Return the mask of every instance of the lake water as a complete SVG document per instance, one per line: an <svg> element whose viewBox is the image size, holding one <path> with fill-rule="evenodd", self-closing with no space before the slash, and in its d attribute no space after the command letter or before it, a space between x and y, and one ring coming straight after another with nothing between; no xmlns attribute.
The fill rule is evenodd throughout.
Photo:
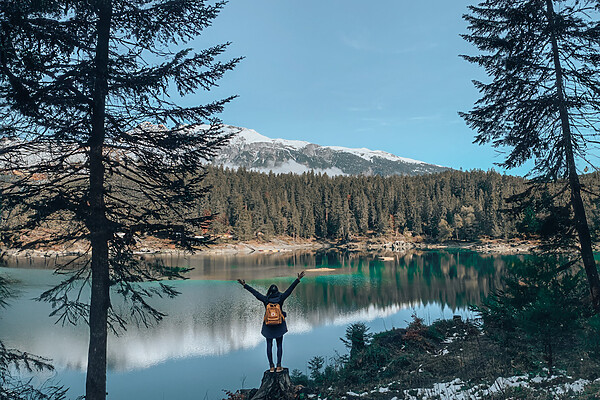
<svg viewBox="0 0 600 400"><path fill-rule="evenodd" d="M264 338L259 334L264 306L234 280L241 277L263 293L271 283L276 283L283 292L301 270L326 267L336 270L329 272L309 272L285 304L289 331L284 338L283 366L307 372L307 361L318 354L329 358L347 351L340 340L349 324L363 321L375 332L406 325L414 312L428 322L458 314L469 317L468 304L477 304L495 287L499 285L506 264L519 256L482 255L472 252L437 251L409 254L384 261L373 255L344 254L339 252L230 256L169 257L164 259L167 264L194 267L189 280L172 283L182 294L174 299L155 300L153 304L169 315L160 323L150 328L138 328L132 324L118 337L109 337L108 362L108 399L223 399L223 389L258 387L263 373L267 366ZM52 273L53 260L32 260L11 261L0 273L16 280L19 294L0 315L0 336L7 346L52 359L57 371L34 377L39 383L49 378L70 388L69 397L74 398L84 393L85 373L88 339L86 326L62 326L49 317L50 305L31 300L60 279Z"/></svg>

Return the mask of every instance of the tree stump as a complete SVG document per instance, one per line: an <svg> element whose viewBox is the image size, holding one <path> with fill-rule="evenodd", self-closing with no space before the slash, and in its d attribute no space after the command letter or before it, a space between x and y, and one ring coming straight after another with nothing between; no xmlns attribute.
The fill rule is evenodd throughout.
<svg viewBox="0 0 600 400"><path fill-rule="evenodd" d="M284 368L282 372L271 372L268 370L264 373L260 387L251 399L252 400L291 400L295 399L295 387L292 383L289 374L289 368Z"/></svg>

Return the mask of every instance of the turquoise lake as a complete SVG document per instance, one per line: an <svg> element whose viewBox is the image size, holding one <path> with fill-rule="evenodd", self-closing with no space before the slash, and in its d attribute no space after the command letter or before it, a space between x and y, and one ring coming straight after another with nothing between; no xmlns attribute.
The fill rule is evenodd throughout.
<svg viewBox="0 0 600 400"><path fill-rule="evenodd" d="M153 304L168 315L162 322L149 328L128 325L127 330L109 338L108 359L108 399L222 399L225 390L258 387L263 373L268 366L265 353L265 342L259 331L265 307L234 280L241 278L263 293L274 282L283 292L301 270L320 268L334 269L328 272L309 272L285 304L289 331L284 338L283 366L307 372L307 361L318 354L329 359L347 351L340 340L349 324L364 321L373 332L406 326L413 313L429 322L459 314L465 317L473 317L467 306L478 303L501 283L507 263L520 260L522 256L485 255L461 251L430 251L396 256L383 260L373 254L351 254L338 252L273 254L269 255L162 257L167 264L193 267L188 280L171 282L181 294L173 299L154 299ZM58 383L70 388L68 397L73 399L84 393L88 335L86 324L62 326L49 316L51 305L31 300L61 279L52 273L54 260L21 259L18 264L10 260L0 271L14 280L18 295L10 301L10 306L0 312L0 337L8 346L52 359L56 371L33 376L35 381Z"/></svg>

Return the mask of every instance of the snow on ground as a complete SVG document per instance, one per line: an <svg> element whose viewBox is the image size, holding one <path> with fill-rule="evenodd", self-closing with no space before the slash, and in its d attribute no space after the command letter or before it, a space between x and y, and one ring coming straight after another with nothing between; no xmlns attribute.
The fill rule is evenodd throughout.
<svg viewBox="0 0 600 400"><path fill-rule="evenodd" d="M348 391L344 397L348 399L366 397L372 394L378 394L377 399L382 399L381 394L389 394L389 400L483 400L512 388L521 388L547 394L554 398L568 393L575 394L583 392L587 385L600 382L600 378L593 381L582 379L573 380L563 383L551 383L559 378L571 378L564 376L540 377L542 376L529 377L525 375L502 377L497 378L491 385L482 384L471 387L458 378L448 382L437 383L428 388L398 389L393 387L399 383L394 382L360 393Z"/></svg>
<svg viewBox="0 0 600 400"><path fill-rule="evenodd" d="M549 387L540 388L535 385L545 381L548 382L553 380L557 377L543 378L538 376L533 378L523 375L524 376L501 377L497 378L490 386L484 385L479 385L469 388L466 387L464 382L457 378L451 382L439 383L435 384L432 388L423 388L408 390L402 390L406 400L424 400L429 399L452 400L468 400L485 399L495 394L502 393L511 388L518 388L530 389L534 391L542 391L553 396L564 394L569 392L574 393L579 393L583 391L585 387L593 382L588 380L580 379L570 382L548 386Z"/></svg>

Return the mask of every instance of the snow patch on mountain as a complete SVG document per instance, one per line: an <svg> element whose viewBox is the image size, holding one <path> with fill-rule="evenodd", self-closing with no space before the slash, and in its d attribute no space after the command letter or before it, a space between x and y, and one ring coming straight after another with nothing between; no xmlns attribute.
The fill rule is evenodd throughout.
<svg viewBox="0 0 600 400"><path fill-rule="evenodd" d="M379 150L371 150L367 148L350 148L338 146L322 146L334 150L346 152L354 154L368 161L372 161L374 157L378 157L386 159L393 161L397 161L407 163L422 164L426 164L425 162L412 159L408 158L401 157Z"/></svg>
<svg viewBox="0 0 600 400"><path fill-rule="evenodd" d="M287 173L294 173L299 174L310 171L317 173L326 173L331 176L336 175L417 175L445 171L447 168L404 157L400 157L384 151L364 148L350 148L339 146L322 146L305 141L284 139L273 139L265 136L251 129L222 125L221 129L224 134L233 135L228 144L221 149L213 160L213 164L234 168L241 167L260 172Z"/></svg>
<svg viewBox="0 0 600 400"><path fill-rule="evenodd" d="M311 144L310 142L297 140L281 139L278 138L274 139L267 137L251 129L243 128L228 127L224 130L228 133L233 133L237 132L230 142L233 144L240 144L267 143L289 147L299 150ZM339 146L320 146L320 147L343 152L354 154L368 161L372 161L373 157L378 157L394 161L398 161L408 163L425 164L425 162L403 157L396 156L390 153L379 150L373 150L366 148L351 148Z"/></svg>
<svg viewBox="0 0 600 400"><path fill-rule="evenodd" d="M309 142L297 140L279 139L278 138L274 139L262 135L254 130L246 128L239 128L228 126L223 129L226 134L234 133L235 135L230 142L231 145L249 144L260 143L264 143L289 147L296 149L301 149L310 144Z"/></svg>

